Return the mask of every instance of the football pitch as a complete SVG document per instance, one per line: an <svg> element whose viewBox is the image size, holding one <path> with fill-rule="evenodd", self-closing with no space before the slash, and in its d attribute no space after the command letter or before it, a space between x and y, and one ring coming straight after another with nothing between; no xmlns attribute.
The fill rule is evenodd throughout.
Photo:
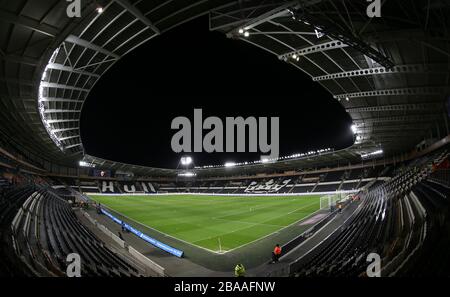
<svg viewBox="0 0 450 297"><path fill-rule="evenodd" d="M118 213L141 224L178 239L214 252L226 252L262 238L283 228L305 218L320 209L320 195L300 196L219 196L190 194L192 195L144 195L140 196L134 195L90 195L90 198L108 207Z"/></svg>

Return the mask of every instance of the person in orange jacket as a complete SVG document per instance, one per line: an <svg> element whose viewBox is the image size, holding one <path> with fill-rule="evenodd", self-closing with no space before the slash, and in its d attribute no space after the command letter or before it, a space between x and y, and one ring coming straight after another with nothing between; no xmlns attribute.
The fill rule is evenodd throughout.
<svg viewBox="0 0 450 297"><path fill-rule="evenodd" d="M272 253L272 263L274 263L278 262L282 252L282 250L279 244L276 244L276 245L273 252Z"/></svg>

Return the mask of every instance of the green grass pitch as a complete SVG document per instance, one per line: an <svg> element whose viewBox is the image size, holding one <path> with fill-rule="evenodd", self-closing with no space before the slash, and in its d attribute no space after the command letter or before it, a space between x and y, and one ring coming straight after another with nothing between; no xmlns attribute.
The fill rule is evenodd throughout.
<svg viewBox="0 0 450 297"><path fill-rule="evenodd" d="M176 238L215 252L225 252L239 247L273 233L308 216L320 208L320 196L316 195L306 196L217 196L195 195L132 195L128 196L124 195L111 196L107 195L89 195L92 199L137 222Z"/></svg>

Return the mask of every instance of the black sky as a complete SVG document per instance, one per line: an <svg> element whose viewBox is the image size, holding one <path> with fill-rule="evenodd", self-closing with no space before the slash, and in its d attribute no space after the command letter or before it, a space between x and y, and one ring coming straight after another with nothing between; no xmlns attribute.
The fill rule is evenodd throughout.
<svg viewBox="0 0 450 297"><path fill-rule="evenodd" d="M193 117L193 108L203 108L204 117L217 116L225 120L226 116L280 117L280 155L305 152L309 150L330 147L338 149L349 146L353 141L349 127L352 121L339 103L324 89L299 70L281 61L275 56L243 41L229 39L219 32L209 32L208 19L203 17L183 25L152 40L121 59L104 75L91 92L83 108L81 123L82 140L88 154L116 161L148 166L173 168L177 166L180 156L172 151L170 141L175 131L170 129L171 120L178 116ZM260 154L240 153L191 153L197 165L222 164L229 161L235 162L257 160Z"/></svg>

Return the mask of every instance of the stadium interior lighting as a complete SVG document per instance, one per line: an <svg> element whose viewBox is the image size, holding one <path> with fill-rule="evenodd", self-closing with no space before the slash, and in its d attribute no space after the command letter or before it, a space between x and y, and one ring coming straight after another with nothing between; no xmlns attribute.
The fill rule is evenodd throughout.
<svg viewBox="0 0 450 297"><path fill-rule="evenodd" d="M238 30L239 34L244 34L244 29L241 28Z"/></svg>
<svg viewBox="0 0 450 297"><path fill-rule="evenodd" d="M79 161L79 166L82 167L95 168L95 164L86 162L87 161Z"/></svg>
<svg viewBox="0 0 450 297"><path fill-rule="evenodd" d="M353 124L352 126L351 124L351 129L354 135L355 134L358 132L357 126Z"/></svg>
<svg viewBox="0 0 450 297"><path fill-rule="evenodd" d="M247 31L245 31L244 34L245 37L249 37L250 33Z"/></svg>
<svg viewBox="0 0 450 297"><path fill-rule="evenodd" d="M179 173L178 176L183 177L192 177L196 176L196 173L192 172L182 172L184 173Z"/></svg>
<svg viewBox="0 0 450 297"><path fill-rule="evenodd" d="M102 12L104 11L103 7L98 7L96 10L98 14L104 13Z"/></svg>
<svg viewBox="0 0 450 297"><path fill-rule="evenodd" d="M268 163L272 160L266 157L261 157L261 163Z"/></svg>
<svg viewBox="0 0 450 297"><path fill-rule="evenodd" d="M243 166L250 165L259 164L263 163L276 162L281 160L292 159L307 157L313 156L314 155L318 155L326 153L333 151L331 148L324 148L326 149L321 149L304 153L300 153L294 154L288 156L284 156L276 158L270 158L266 157L259 160L253 161L247 162L249 161L236 163L232 162L228 162L222 165L213 165L197 166L194 168L199 169L217 168L224 167Z"/></svg>
<svg viewBox="0 0 450 297"><path fill-rule="evenodd" d="M193 160L191 157L187 156L186 157L182 157L181 159L181 163L183 166L187 166L191 164L192 164Z"/></svg>
<svg viewBox="0 0 450 297"><path fill-rule="evenodd" d="M370 153L360 155L362 156L360 157L364 159L379 155L382 155L383 154L383 150L381 149Z"/></svg>
<svg viewBox="0 0 450 297"><path fill-rule="evenodd" d="M45 90L44 83L46 83L49 76L49 69L48 65L55 62L56 58L58 55L60 48L59 46L52 54L49 61L42 74L40 83L38 91L38 108L41 120L45 127L48 134L52 140L61 151L64 151L64 146L54 131L45 112L46 108L45 102L45 98L47 95L48 90Z"/></svg>
<svg viewBox="0 0 450 297"><path fill-rule="evenodd" d="M347 100L345 101L349 101L349 97L344 98Z"/></svg>

